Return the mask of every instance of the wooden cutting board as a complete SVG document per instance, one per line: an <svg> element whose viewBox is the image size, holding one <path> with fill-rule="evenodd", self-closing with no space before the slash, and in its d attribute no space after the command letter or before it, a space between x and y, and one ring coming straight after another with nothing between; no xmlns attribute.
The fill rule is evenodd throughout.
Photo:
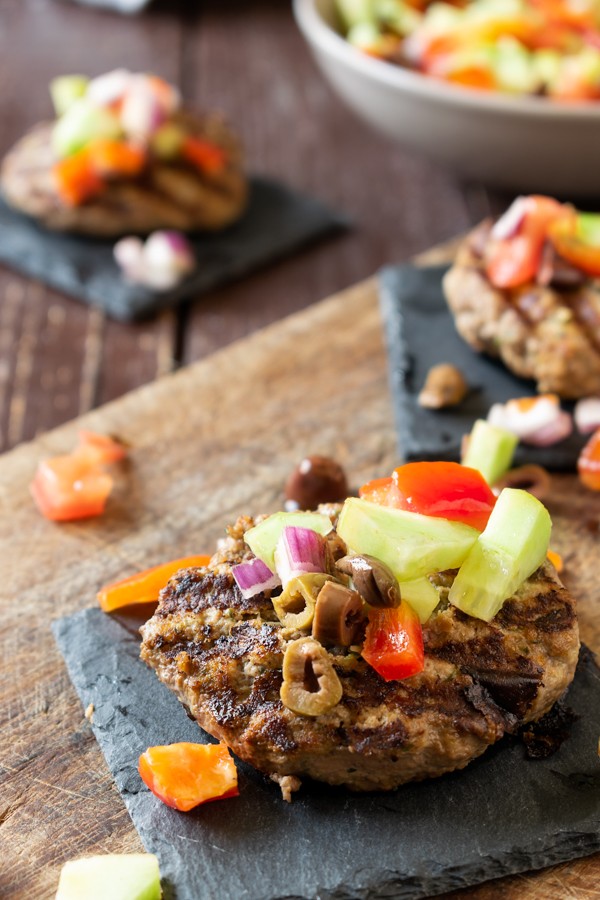
<svg viewBox="0 0 600 900"><path fill-rule="evenodd" d="M211 550L224 527L241 512L269 511L282 505L282 483L295 463L306 453L326 453L345 465L354 485L389 472L398 460L375 283L372 279L231 346L204 361L117 400L0 458L0 570L1 574L0 671L0 834L4 851L0 868L1 898L53 898L61 864L71 857L95 853L138 851L142 848L95 742L50 633L50 620L93 604L101 585L170 558ZM70 451L81 426L117 436L131 447L128 461L117 474L117 485L107 512L100 520L53 526L34 510L27 488L40 457ZM600 652L599 570L600 497L582 489L573 475L558 478L549 504L555 523L554 548L565 556L565 582L579 599L582 639ZM512 900L543 900L598 897L599 855L528 876L511 878L452 895L463 900L490 900L501 892Z"/></svg>

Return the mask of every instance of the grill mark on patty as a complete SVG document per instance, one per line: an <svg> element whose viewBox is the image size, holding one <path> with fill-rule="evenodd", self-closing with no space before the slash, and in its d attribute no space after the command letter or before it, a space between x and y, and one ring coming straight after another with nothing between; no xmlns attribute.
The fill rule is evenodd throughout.
<svg viewBox="0 0 600 900"><path fill-rule="evenodd" d="M567 630L573 627L576 619L576 614L573 605L565 596L565 592L560 588L547 588L543 590L542 586L525 604L518 598L511 598L506 601L496 617L496 621L499 627L522 629L528 626L533 626L537 630L546 633L554 633Z"/></svg>
<svg viewBox="0 0 600 900"><path fill-rule="evenodd" d="M588 295L584 291L580 291L567 295L565 298L574 317L579 327L596 354L600 354L600 312L595 309Z"/></svg>
<svg viewBox="0 0 600 900"><path fill-rule="evenodd" d="M484 688L493 701L498 707L522 718L536 698L542 679L542 669L523 655L508 655L503 635L499 632L491 631L483 636L460 641L448 640L438 646L427 643L427 652L438 658L454 664Z"/></svg>
<svg viewBox="0 0 600 900"><path fill-rule="evenodd" d="M341 744L347 744L351 751L367 755L386 750L400 749L405 746L408 736L408 731L401 721L397 720L372 727L353 726L349 728L340 728L338 731Z"/></svg>
<svg viewBox="0 0 600 900"><path fill-rule="evenodd" d="M248 599L244 598L230 573L213 572L206 568L187 569L172 578L161 593L159 605L155 615L162 619L177 613L197 613L210 608L220 610L230 609L258 614L272 610L272 602L262 593Z"/></svg>

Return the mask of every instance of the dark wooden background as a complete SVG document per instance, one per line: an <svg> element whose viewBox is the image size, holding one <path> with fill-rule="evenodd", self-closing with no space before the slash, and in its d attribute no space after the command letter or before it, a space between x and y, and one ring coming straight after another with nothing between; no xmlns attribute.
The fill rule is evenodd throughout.
<svg viewBox="0 0 600 900"><path fill-rule="evenodd" d="M164 0L134 19L97 11L62 0L0 0L0 155L33 123L51 115L47 83L56 75L75 71L95 75L118 66L154 71L180 85L187 104L222 109L241 134L251 170L268 173L345 211L356 225L352 233L322 243L231 286L213 292L143 324L124 325L32 281L0 268L0 450L9 448L173 369L204 357L225 344L370 275L386 262L401 260L468 227L488 212L490 198L481 186L459 184L453 176L411 155L371 131L340 105L322 79L294 23L289 3L284 0L217 0Z"/></svg>

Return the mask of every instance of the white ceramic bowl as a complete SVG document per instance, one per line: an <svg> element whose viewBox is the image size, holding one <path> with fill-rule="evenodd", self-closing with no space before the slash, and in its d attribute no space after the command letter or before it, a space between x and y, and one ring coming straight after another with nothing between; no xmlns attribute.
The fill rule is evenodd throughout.
<svg viewBox="0 0 600 900"><path fill-rule="evenodd" d="M471 90L448 84L367 56L350 45L337 33L334 0L293 0L296 20L325 76L336 91L361 118L411 149L467 177L516 191L545 193L562 196L600 194L600 104L561 104L544 98L512 96Z"/></svg>

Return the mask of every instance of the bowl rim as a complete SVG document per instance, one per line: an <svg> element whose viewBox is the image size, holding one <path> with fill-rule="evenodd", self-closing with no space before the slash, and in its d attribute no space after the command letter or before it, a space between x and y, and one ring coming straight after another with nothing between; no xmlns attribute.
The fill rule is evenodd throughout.
<svg viewBox="0 0 600 900"><path fill-rule="evenodd" d="M542 97L516 97L498 92L482 92L451 84L361 53L332 28L317 9L317 0L293 0L293 10L296 21L306 40L324 53L380 84L437 101L444 101L457 106L488 112L496 112L519 116L572 121L591 121L600 120L600 103L561 103Z"/></svg>

